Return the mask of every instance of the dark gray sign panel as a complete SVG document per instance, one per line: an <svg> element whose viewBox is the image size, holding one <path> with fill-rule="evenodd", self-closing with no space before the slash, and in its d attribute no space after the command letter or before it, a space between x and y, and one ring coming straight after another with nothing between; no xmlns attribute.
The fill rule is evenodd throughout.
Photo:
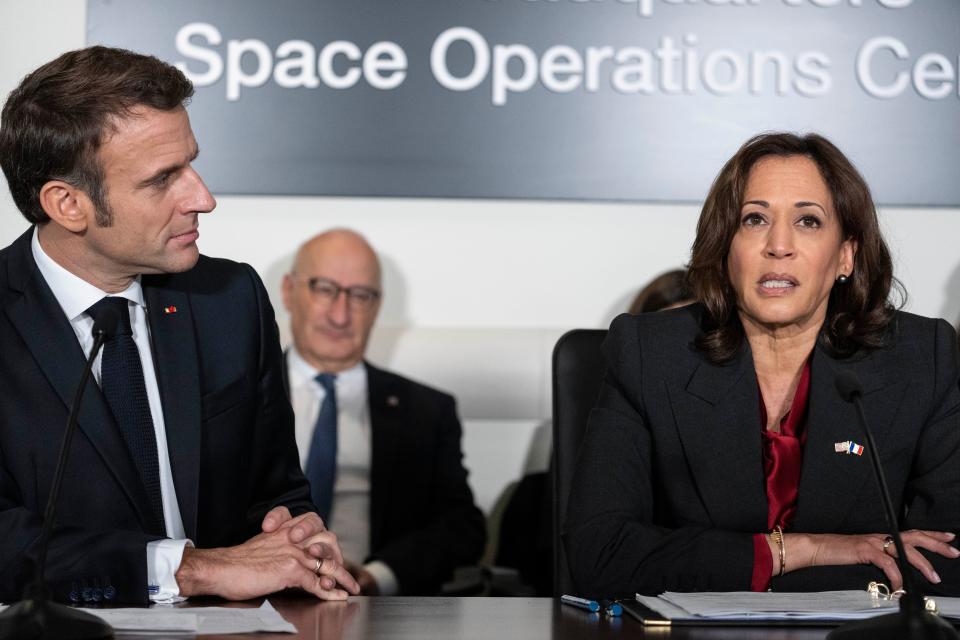
<svg viewBox="0 0 960 640"><path fill-rule="evenodd" d="M883 204L956 205L960 203L960 6L958 0L404 0L88 0L89 41L152 53L181 67L198 87L190 112L203 152L198 165L212 189L219 193L605 199L699 201L724 161L751 135L768 129L825 133L855 160Z"/></svg>

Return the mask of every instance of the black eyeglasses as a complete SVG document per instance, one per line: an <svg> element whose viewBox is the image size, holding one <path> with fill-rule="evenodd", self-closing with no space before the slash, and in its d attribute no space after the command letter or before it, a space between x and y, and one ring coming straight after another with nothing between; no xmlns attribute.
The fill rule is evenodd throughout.
<svg viewBox="0 0 960 640"><path fill-rule="evenodd" d="M323 277L312 277L304 279L315 300L328 304L334 303L342 291L346 296L348 304L354 308L363 309L371 307L381 296L381 292L371 287L361 286L353 286L345 287L334 281Z"/></svg>

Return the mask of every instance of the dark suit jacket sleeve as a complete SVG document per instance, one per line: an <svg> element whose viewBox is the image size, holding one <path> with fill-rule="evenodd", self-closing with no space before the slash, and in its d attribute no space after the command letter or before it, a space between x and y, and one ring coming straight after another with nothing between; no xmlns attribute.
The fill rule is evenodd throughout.
<svg viewBox="0 0 960 640"><path fill-rule="evenodd" d="M430 515L406 532L390 540L371 554L371 559L383 561L395 572L402 594L436 594L442 583L449 578L456 567L476 563L483 550L485 539L485 521L481 512L474 504L472 493L467 482L467 473L462 464L461 442L462 428L456 412L455 401L450 395L433 393L441 401L434 414L435 424L408 425L413 428L435 432L437 438L434 459L422 458L420 463L433 465L430 492L407 497L411 501L428 500L425 512Z"/></svg>
<svg viewBox="0 0 960 640"><path fill-rule="evenodd" d="M54 526L47 561L46 578L51 597L60 601L80 601L84 590L114 590L113 598L119 602L142 604L148 603L146 545L158 537L127 530L71 526ZM39 537L43 522L42 516L20 505L17 484L6 469L0 469L0 526L4 541L0 548L0 600L7 602L18 600L24 596L24 589L33 582L38 549L36 542Z"/></svg>
<svg viewBox="0 0 960 640"><path fill-rule="evenodd" d="M674 528L654 525L659 487L654 484L660 470L653 469L652 442L641 397L642 381L642 357L636 325L630 317L622 316L613 323L603 348L609 365L596 407L592 412L578 457L563 534L572 575L582 594L599 597L630 596L637 592L655 594L665 591L749 590L753 561L752 534L691 526Z"/></svg>
<svg viewBox="0 0 960 640"><path fill-rule="evenodd" d="M198 324L198 348L204 411L202 428L205 447L199 458L179 462L199 466L199 527L193 541L200 547L238 544L259 532L263 516L272 506L286 505L294 515L313 509L309 499L309 488L300 471L293 434L293 416L281 382L281 357L274 315L262 283L251 268L205 258L194 272L156 278L177 291L197 292L192 305ZM0 378L5 385L0 401L0 531L4 532L0 553L0 601L18 600L31 576L42 512L49 489L67 408L47 391L49 384L17 332L5 324L7 317L0 317ZM55 599L66 600L85 589L114 589L116 602L147 603L146 544L157 537L143 533L134 510L87 434L78 431L74 438L63 492L48 557L47 580ZM52 297L41 289L30 292L32 305L60 324L47 334L60 336L67 349L80 350L65 318L57 317Z"/></svg>
<svg viewBox="0 0 960 640"><path fill-rule="evenodd" d="M251 499L247 514L248 529L246 538L261 532L262 519L269 510L277 506L286 506L294 516L316 510L310 499L309 485L302 473L295 441L293 412L283 385L283 359L274 312L260 278L249 265L244 265L255 289L259 314L260 350L258 358L256 415L252 433L253 440L250 472L248 478Z"/></svg>
<svg viewBox="0 0 960 640"><path fill-rule="evenodd" d="M903 530L915 529L953 532L960 534L960 388L958 384L960 365L956 333L945 320L937 320L932 331L924 331L918 337L920 343L909 347L922 355L917 360L925 363L928 370L912 372L912 393L925 394L924 403L932 408L922 425L903 499L906 515L899 523ZM871 580L890 582L880 570L872 566L851 567L816 567L803 569L772 580L773 589L781 591L844 589L860 589ZM921 550L942 579L941 584L931 584L917 571L913 569L913 580L928 595L960 596L960 560ZM901 428L911 428L910 424L903 424ZM952 545L959 545L956 538Z"/></svg>
<svg viewBox="0 0 960 640"><path fill-rule="evenodd" d="M0 602L18 601L33 578L42 521L67 417L67 405L56 395L48 374L55 371L62 388L71 394L82 370L83 356L71 327L33 263L30 246L33 231L31 227L12 245L0 251L0 415ZM54 599L63 600L88 595L113 595L117 601L143 603L147 601L146 544L157 537L144 534L120 487L113 481L101 484L102 463L87 434L77 430L73 442L47 558L46 582ZM89 407L90 390L85 400Z"/></svg>
<svg viewBox="0 0 960 640"><path fill-rule="evenodd" d="M960 369L957 335L945 320L937 320L931 367L933 384L929 390L933 397L933 411L924 427L914 460L910 479L906 488L905 499L908 509L904 525L906 529L946 530L960 535L960 388L958 384ZM942 579L941 585L928 585L923 581L925 591L935 595L960 596L960 559L948 559L939 555L924 552ZM958 540L954 538L953 545L958 547Z"/></svg>

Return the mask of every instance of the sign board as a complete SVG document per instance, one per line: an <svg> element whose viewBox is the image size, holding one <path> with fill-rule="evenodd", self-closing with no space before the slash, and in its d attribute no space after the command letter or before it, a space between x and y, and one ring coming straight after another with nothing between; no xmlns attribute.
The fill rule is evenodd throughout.
<svg viewBox="0 0 960 640"><path fill-rule="evenodd" d="M198 87L189 112L203 151L198 166L214 192L236 194L292 194L700 201L725 160L750 136L769 129L822 133L839 145L861 169L881 204L960 206L960 2L952 0L386 0L88 0L88 40L154 54L181 67Z"/></svg>

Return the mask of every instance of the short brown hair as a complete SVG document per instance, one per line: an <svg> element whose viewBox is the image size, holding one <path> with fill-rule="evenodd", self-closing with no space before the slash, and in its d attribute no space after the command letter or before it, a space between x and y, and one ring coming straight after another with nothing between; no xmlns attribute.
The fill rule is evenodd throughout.
<svg viewBox="0 0 960 640"><path fill-rule="evenodd" d="M30 73L9 96L0 115L0 163L16 205L30 223L42 224L50 220L39 201L40 188L49 180L61 180L86 191L96 208L98 225L110 225L110 218L97 151L111 131L115 120L129 117L134 109L140 106L169 111L184 105L193 94L193 86L183 73L159 59L122 49L95 46L66 53Z"/></svg>
<svg viewBox="0 0 960 640"><path fill-rule="evenodd" d="M743 197L751 169L761 159L768 156L804 156L815 162L829 190L840 222L842 238L855 240L857 247L853 271L847 284L834 286L829 298L826 321L819 337L832 353L842 357L850 355L862 348L872 349L882 346L895 309L889 298L893 288L900 294L900 304L905 298L905 291L893 275L892 260L880 230L869 187L853 165L836 146L824 137L814 134L767 133L756 136L747 141L723 167L714 182L701 211L689 266L689 280L697 300L703 303L707 311L703 333L697 338L697 346L712 361L718 363L730 360L742 344L743 331L737 312L737 298L727 272L727 261L731 243L738 229Z"/></svg>

